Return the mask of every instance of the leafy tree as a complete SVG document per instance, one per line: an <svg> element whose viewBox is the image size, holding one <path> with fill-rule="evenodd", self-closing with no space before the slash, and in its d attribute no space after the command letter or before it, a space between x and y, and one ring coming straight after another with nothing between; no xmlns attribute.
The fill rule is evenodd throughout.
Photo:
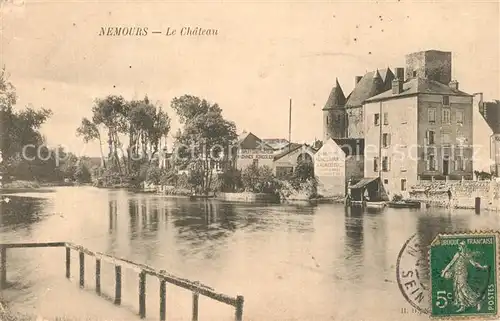
<svg viewBox="0 0 500 321"><path fill-rule="evenodd" d="M276 182L271 168L267 166L262 166L260 167L253 163L242 171L242 182L245 189L247 191L259 193L271 193L275 192L276 188Z"/></svg>
<svg viewBox="0 0 500 321"><path fill-rule="evenodd" d="M87 143L94 140L98 140L99 142L100 151L101 159L103 166L106 167L106 165L102 148L102 141L98 126L87 118L83 118L81 124L79 128L77 128L77 136L82 136L85 143Z"/></svg>
<svg viewBox="0 0 500 321"><path fill-rule="evenodd" d="M200 188L206 192L211 186L214 169L218 162L227 162L228 150L234 143L237 137L235 124L225 119L222 114L222 109L216 104L212 104L205 100L200 98L188 95L177 98L174 98L171 105L178 115L183 128L176 134L175 159L176 164L182 168L187 168L189 164L194 166L196 173L197 181L200 174Z"/></svg>
<svg viewBox="0 0 500 321"><path fill-rule="evenodd" d="M297 164L297 165L294 172L294 178L298 179L300 181L305 181L309 179L314 178L314 165L312 162L308 161L302 161Z"/></svg>
<svg viewBox="0 0 500 321"><path fill-rule="evenodd" d="M77 182L82 183L87 183L91 182L91 174L87 166L81 161L79 161L75 169L74 178Z"/></svg>
<svg viewBox="0 0 500 321"><path fill-rule="evenodd" d="M44 143L44 139L39 130L41 126L53 113L48 109L35 110L32 106L27 106L24 110L16 111L13 108L17 101L17 97L15 87L9 80L9 76L4 67L0 72L0 150L2 157L2 161L0 165L0 170L5 171L11 175L18 174L27 179L31 179L34 177L46 177L55 171L55 164L51 164L52 168L47 171L48 163L38 157L41 152L37 152ZM47 157L53 163L53 158Z"/></svg>

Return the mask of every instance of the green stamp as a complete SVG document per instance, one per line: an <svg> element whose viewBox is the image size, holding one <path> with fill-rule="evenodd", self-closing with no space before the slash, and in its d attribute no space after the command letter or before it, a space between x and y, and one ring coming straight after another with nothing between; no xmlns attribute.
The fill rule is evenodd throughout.
<svg viewBox="0 0 500 321"><path fill-rule="evenodd" d="M438 235L431 244L430 251L431 287L431 316L436 317L450 318L457 317L481 317L496 316L498 312L497 274L498 258L498 233L472 233Z"/></svg>

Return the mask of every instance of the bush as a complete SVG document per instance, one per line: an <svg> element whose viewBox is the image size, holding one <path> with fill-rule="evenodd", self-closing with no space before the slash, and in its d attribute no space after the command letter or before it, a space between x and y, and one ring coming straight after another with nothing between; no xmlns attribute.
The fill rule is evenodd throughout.
<svg viewBox="0 0 500 321"><path fill-rule="evenodd" d="M271 168L267 166L260 167L253 164L248 167L244 169L241 175L243 186L246 191L257 193L277 193L278 185L275 179Z"/></svg>
<svg viewBox="0 0 500 321"><path fill-rule="evenodd" d="M400 194L395 194L392 199L392 201L397 202L401 201L403 200L403 196Z"/></svg>

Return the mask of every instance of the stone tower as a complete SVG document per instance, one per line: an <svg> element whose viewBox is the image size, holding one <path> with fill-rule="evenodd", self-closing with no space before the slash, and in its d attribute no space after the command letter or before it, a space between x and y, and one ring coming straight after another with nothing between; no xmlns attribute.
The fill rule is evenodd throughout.
<svg viewBox="0 0 500 321"><path fill-rule="evenodd" d="M452 56L451 52L447 52L434 50L425 51L417 52L406 55L406 79L419 78L425 78L440 82L441 83L447 85L452 81Z"/></svg>
<svg viewBox="0 0 500 321"><path fill-rule="evenodd" d="M345 107L346 99L341 87L337 78L336 83L332 89L329 96L327 101L323 109L323 137L324 141L330 138L341 138L345 137L346 129L346 114Z"/></svg>

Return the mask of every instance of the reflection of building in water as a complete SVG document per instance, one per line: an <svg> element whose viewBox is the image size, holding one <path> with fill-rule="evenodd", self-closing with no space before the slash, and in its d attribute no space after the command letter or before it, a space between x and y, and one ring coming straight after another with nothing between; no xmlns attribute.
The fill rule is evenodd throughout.
<svg viewBox="0 0 500 321"><path fill-rule="evenodd" d="M348 247L348 252L354 255L358 255L362 252L363 246L363 209L360 207L345 208L345 222L346 244L347 249Z"/></svg>

